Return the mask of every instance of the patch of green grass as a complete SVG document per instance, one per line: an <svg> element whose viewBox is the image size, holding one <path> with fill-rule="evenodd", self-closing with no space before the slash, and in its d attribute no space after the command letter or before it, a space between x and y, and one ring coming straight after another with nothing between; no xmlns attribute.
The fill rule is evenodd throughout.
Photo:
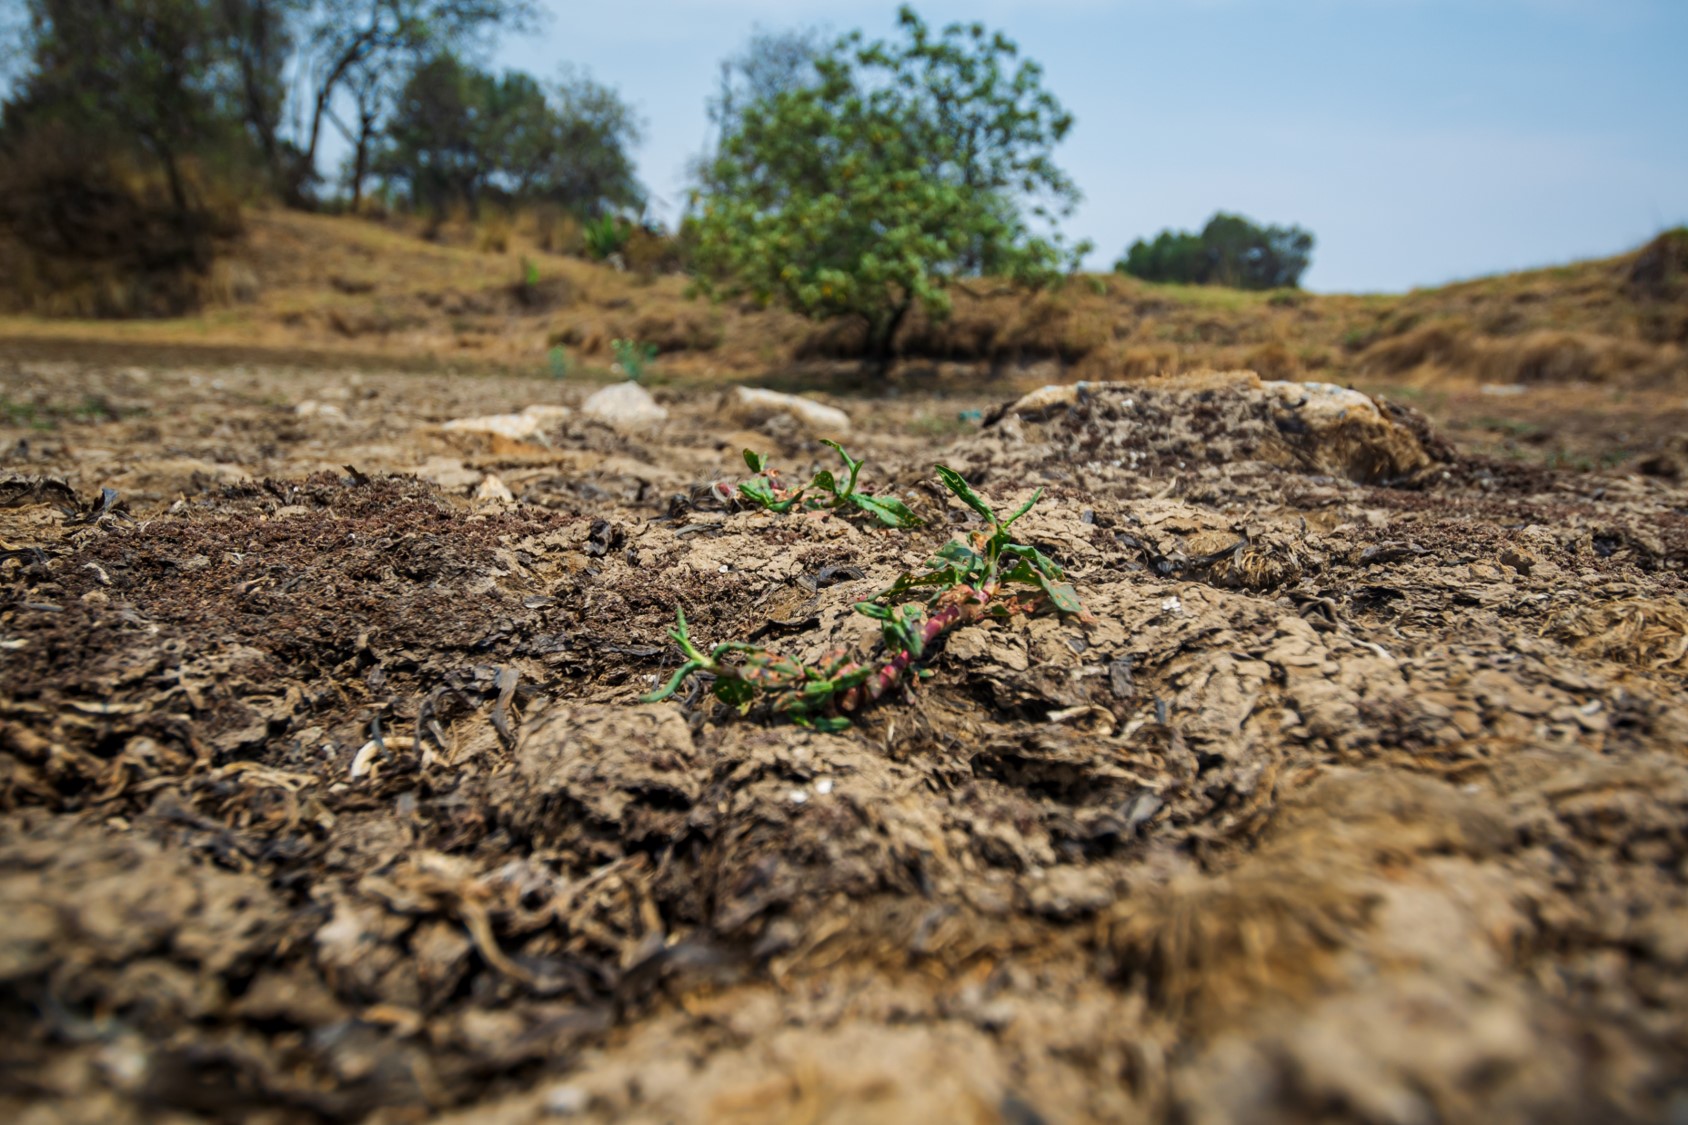
<svg viewBox="0 0 1688 1125"><path fill-rule="evenodd" d="M0 423L27 428L39 432L51 432L64 422L91 423L115 421L139 412L121 410L102 397L95 395L85 395L73 403L21 401L0 394Z"/></svg>
<svg viewBox="0 0 1688 1125"><path fill-rule="evenodd" d="M1517 439L1525 439L1545 433L1545 427L1538 423L1514 419L1501 418L1492 416L1480 416L1474 420L1473 425L1479 429Z"/></svg>
<svg viewBox="0 0 1688 1125"><path fill-rule="evenodd" d="M905 429L913 435L937 439L948 439L977 430L980 421L975 412L944 413L928 411L921 411L905 419Z"/></svg>

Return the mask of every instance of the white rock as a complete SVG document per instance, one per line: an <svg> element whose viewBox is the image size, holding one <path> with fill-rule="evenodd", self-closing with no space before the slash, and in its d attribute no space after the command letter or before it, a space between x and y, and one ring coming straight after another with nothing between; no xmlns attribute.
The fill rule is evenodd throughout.
<svg viewBox="0 0 1688 1125"><path fill-rule="evenodd" d="M536 419L547 427L572 417L573 411L567 406L556 404L533 404L526 407L521 413L525 416Z"/></svg>
<svg viewBox="0 0 1688 1125"><path fill-rule="evenodd" d="M349 420L343 410L335 405L320 403L314 400L304 400L297 404L294 411L297 416L304 418L316 418L321 420L339 423L345 423Z"/></svg>
<svg viewBox="0 0 1688 1125"><path fill-rule="evenodd" d="M482 475L475 470L467 468L461 460L442 457L434 457L429 459L415 470L416 476L432 482L449 491L459 491L477 483Z"/></svg>
<svg viewBox="0 0 1688 1125"><path fill-rule="evenodd" d="M523 441L532 439L543 431L545 426L541 419L524 414L506 414L456 419L444 423L442 429L448 432L504 437L509 439Z"/></svg>
<svg viewBox="0 0 1688 1125"><path fill-rule="evenodd" d="M1377 407L1370 397L1360 392L1333 384L1317 382L1262 381L1260 385L1263 390L1278 397L1285 405L1295 406L1310 423L1326 419L1333 421L1350 418L1382 419Z"/></svg>
<svg viewBox="0 0 1688 1125"><path fill-rule="evenodd" d="M772 414L786 414L820 435L847 435L852 429L851 419L843 410L797 396L760 388L738 387L736 391L736 404L739 414L760 419Z"/></svg>
<svg viewBox="0 0 1688 1125"><path fill-rule="evenodd" d="M475 492L475 500L482 501L513 502L515 498L511 491L498 476L489 473L482 479Z"/></svg>
<svg viewBox="0 0 1688 1125"><path fill-rule="evenodd" d="M657 403L642 386L629 381L610 385L592 394L581 407L582 413L618 428L640 429L656 425L666 420L669 412Z"/></svg>

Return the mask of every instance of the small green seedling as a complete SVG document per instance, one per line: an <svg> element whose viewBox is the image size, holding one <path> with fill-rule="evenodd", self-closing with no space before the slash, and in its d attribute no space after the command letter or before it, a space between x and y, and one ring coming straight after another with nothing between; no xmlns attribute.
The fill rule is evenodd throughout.
<svg viewBox="0 0 1688 1125"><path fill-rule="evenodd" d="M628 380L636 382L642 379L657 356L658 350L655 344L617 338L610 342L616 364Z"/></svg>
<svg viewBox="0 0 1688 1125"><path fill-rule="evenodd" d="M561 380L566 378L570 369L570 362L567 352L562 345L554 345L547 351L547 358L550 376L554 379Z"/></svg>
<svg viewBox="0 0 1688 1125"><path fill-rule="evenodd" d="M708 675L715 698L745 713L761 697L771 713L785 715L798 724L832 732L849 727L847 714L878 700L908 676L928 675L916 665L943 634L987 616L1002 617L1033 613L1046 606L1085 622L1092 621L1058 564L1031 545L1013 542L1008 529L1040 499L1041 489L1004 521L953 469L936 466L943 485L986 520L987 530L971 533L966 542L951 541L918 573L906 573L889 587L854 607L856 612L881 623L881 646L865 661L840 648L809 666L759 646L740 642L719 643L706 654L693 644L683 612L677 610L678 625L668 631L686 660L663 687L641 698L646 703L671 698L692 675ZM906 596L916 591L930 591L923 600Z"/></svg>
<svg viewBox="0 0 1688 1125"><path fill-rule="evenodd" d="M902 502L892 497L868 495L857 491L856 485L864 462L851 457L838 442L823 439L824 444L835 450L843 460L848 476L842 480L830 470L819 470L809 483L790 489L781 482L777 470L770 468L768 457L748 449L743 452L745 463L757 475L739 484L738 493L747 501L772 512L783 513L796 507L802 510L833 510L852 507L870 514L886 527L911 528L920 526L920 521Z"/></svg>

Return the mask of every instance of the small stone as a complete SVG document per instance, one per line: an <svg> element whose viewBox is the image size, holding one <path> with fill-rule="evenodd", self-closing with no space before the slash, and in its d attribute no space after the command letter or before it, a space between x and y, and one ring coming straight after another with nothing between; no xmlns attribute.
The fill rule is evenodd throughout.
<svg viewBox="0 0 1688 1125"><path fill-rule="evenodd" d="M550 1088L544 1096L543 1102L545 1114L557 1116L574 1116L585 1112L591 1100L588 1092L579 1086L571 1084L559 1084Z"/></svg>
<svg viewBox="0 0 1688 1125"><path fill-rule="evenodd" d="M747 421L760 420L774 414L782 414L792 418L817 434L835 436L848 434L852 427L851 419L843 410L801 397L759 388L740 387L735 390L736 412Z"/></svg>
<svg viewBox="0 0 1688 1125"><path fill-rule="evenodd" d="M668 411L654 400L642 386L632 382L624 382L605 387L588 398L582 406L582 413L619 429L644 429L660 424L668 418Z"/></svg>
<svg viewBox="0 0 1688 1125"><path fill-rule="evenodd" d="M511 503L516 499L511 491L498 476L489 473L481 481L475 492L475 499L479 501Z"/></svg>
<svg viewBox="0 0 1688 1125"><path fill-rule="evenodd" d="M442 425L442 429L447 432L471 434L492 437L501 437L517 441L527 441L539 435L545 429L542 419L525 414L502 414L450 420Z"/></svg>
<svg viewBox="0 0 1688 1125"><path fill-rule="evenodd" d="M294 412L300 418L314 418L319 420L343 424L350 421L342 409L335 405L322 403L312 400L305 400L295 405Z"/></svg>
<svg viewBox="0 0 1688 1125"><path fill-rule="evenodd" d="M1499 559L1502 564L1511 568L1522 575L1528 575L1539 560L1532 553L1516 548L1507 548L1501 552Z"/></svg>

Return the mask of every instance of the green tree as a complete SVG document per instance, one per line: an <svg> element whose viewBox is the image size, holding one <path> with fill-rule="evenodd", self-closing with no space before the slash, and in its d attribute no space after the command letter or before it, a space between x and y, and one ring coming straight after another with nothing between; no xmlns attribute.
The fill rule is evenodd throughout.
<svg viewBox="0 0 1688 1125"><path fill-rule="evenodd" d="M813 60L814 79L736 108L736 123L700 181L692 226L699 279L708 291L779 303L815 319L856 318L866 327L866 358L882 367L890 360L897 331L916 304L941 317L949 310L948 288L958 277L983 271L1032 285L1052 283L1087 247L1066 248L1057 234L1036 234L1029 219L1050 221L1071 211L1079 193L1052 162L1050 153L1072 122L1043 86L1037 64L1019 60L1014 43L977 25L950 25L936 35L906 6L899 11L900 43L865 42L860 32L845 36Z"/></svg>
<svg viewBox="0 0 1688 1125"><path fill-rule="evenodd" d="M295 22L296 57L288 65L300 76L303 99L294 116L304 123L291 144L292 164L276 171L285 196L303 202L309 185L316 177L317 158L326 125L338 129L366 159L384 115L400 86L399 77L434 55L472 52L500 29L522 29L534 23L536 10L531 0L299 0ZM336 111L337 98L349 94L356 108L356 125L343 121ZM353 167L353 196L361 196L361 176Z"/></svg>
<svg viewBox="0 0 1688 1125"><path fill-rule="evenodd" d="M818 28L769 31L758 28L742 51L721 62L717 88L706 102L706 113L719 141L738 131L743 110L750 105L770 100L780 94L816 84L820 78L815 64L826 52L828 45Z"/></svg>
<svg viewBox="0 0 1688 1125"><path fill-rule="evenodd" d="M504 111L505 123L497 152L501 185L513 199L527 202L544 200L587 219L615 212L642 210L646 196L635 172L630 152L642 138L642 125L632 108L612 89L579 72L565 71L560 81L545 87L535 83Z"/></svg>
<svg viewBox="0 0 1688 1125"><path fill-rule="evenodd" d="M421 63L404 82L374 166L389 182L406 189L414 204L439 209L456 202L475 205L484 199L518 202L549 201L587 217L641 205L642 197L628 150L639 136L637 119L613 91L581 75L571 75L549 89L525 73L510 70L498 78L446 52Z"/></svg>
<svg viewBox="0 0 1688 1125"><path fill-rule="evenodd" d="M1152 242L1138 239L1115 265L1116 271L1152 281L1222 285L1247 289L1295 288L1310 263L1314 236L1298 226L1260 226L1245 217L1221 212L1214 215L1199 234L1162 230Z"/></svg>
<svg viewBox="0 0 1688 1125"><path fill-rule="evenodd" d="M231 105L237 95L231 82L217 11L210 0L30 0L26 72L19 91L4 109L5 132L12 138L51 122L103 140L113 152L127 153L155 166L163 176L178 216L194 208L185 165L192 156L230 145Z"/></svg>

